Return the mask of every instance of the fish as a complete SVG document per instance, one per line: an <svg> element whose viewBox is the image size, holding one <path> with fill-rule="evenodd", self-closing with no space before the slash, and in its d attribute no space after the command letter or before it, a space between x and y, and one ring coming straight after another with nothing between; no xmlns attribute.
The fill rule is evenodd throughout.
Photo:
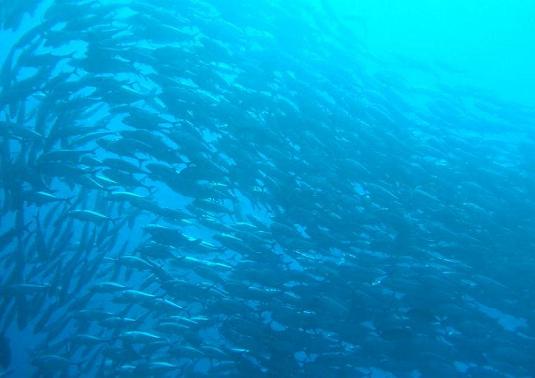
<svg viewBox="0 0 535 378"><path fill-rule="evenodd" d="M93 210L81 209L76 209L74 210L70 210L67 214L71 217L78 220L90 222L95 223L101 223L110 221L114 221L114 219L110 217L98 212Z"/></svg>
<svg viewBox="0 0 535 378"><path fill-rule="evenodd" d="M0 335L0 367L7 372L10 367L12 360L12 353L9 339L4 335Z"/></svg>

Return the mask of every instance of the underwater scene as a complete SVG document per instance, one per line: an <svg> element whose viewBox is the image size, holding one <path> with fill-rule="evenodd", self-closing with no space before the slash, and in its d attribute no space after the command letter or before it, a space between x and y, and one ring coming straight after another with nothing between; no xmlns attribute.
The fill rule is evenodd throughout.
<svg viewBox="0 0 535 378"><path fill-rule="evenodd" d="M535 5L527 1L335 0L4 0L0 2L0 377L281 377L535 377L535 69Z"/></svg>

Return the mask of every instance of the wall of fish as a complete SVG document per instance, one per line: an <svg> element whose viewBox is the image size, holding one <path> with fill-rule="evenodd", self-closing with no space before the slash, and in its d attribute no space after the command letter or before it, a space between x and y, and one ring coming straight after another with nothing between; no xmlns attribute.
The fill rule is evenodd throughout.
<svg viewBox="0 0 535 378"><path fill-rule="evenodd" d="M425 87L411 85L395 67L366 49L356 33L334 18L326 1L99 0L20 0L0 3L0 36L4 34L0 80L0 376L69 377L198 377L378 377L529 376L535 373L535 240L534 109L505 103L473 89L449 85L446 79ZM447 73L432 65L413 68L430 77L446 77Z"/></svg>

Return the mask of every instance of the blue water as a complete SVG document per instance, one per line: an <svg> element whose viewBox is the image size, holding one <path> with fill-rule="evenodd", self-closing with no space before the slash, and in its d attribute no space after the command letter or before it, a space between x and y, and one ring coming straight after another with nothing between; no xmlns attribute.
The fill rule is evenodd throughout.
<svg viewBox="0 0 535 378"><path fill-rule="evenodd" d="M140 376L339 377L526 377L535 376L535 257L535 155L535 70L535 5L527 1L504 2L323 0L305 1L126 1L19 0L0 5L0 273L0 377Z"/></svg>
<svg viewBox="0 0 535 378"><path fill-rule="evenodd" d="M529 47L535 43L535 10L531 1L515 1L507 3L499 1L461 1L417 0L408 2L391 0L373 1L339 1L330 2L342 22L356 29L372 53L389 61L389 69L404 71L417 67L427 67L435 65L443 69L451 75L442 78L462 86L471 86L501 99L533 106L534 100L530 88L535 80L535 74L532 68L535 63L534 52Z"/></svg>

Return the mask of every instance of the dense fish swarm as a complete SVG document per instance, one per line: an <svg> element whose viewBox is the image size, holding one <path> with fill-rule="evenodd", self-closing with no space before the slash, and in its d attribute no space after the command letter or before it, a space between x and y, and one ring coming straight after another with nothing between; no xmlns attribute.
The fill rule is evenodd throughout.
<svg viewBox="0 0 535 378"><path fill-rule="evenodd" d="M358 36L336 19L327 7L310 1L85 0L15 1L0 3L0 25L5 32L22 31L7 52L0 76L1 219L0 250L0 369L21 376L49 377L86 376L165 377L184 376L349 377L370 376L479 377L528 376L535 373L535 240L534 111L501 103L475 91L437 83L436 88L413 88L358 43ZM413 67L433 77L438 67Z"/></svg>

